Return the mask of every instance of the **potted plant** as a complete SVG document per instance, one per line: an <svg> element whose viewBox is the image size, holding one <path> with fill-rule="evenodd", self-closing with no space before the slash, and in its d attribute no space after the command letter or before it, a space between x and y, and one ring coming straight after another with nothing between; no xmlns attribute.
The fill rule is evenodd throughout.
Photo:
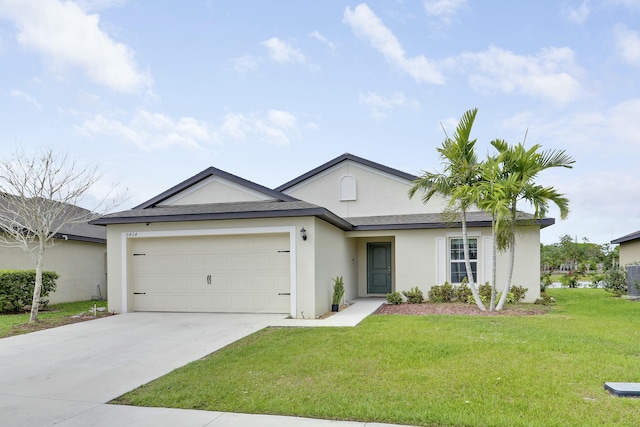
<svg viewBox="0 0 640 427"><path fill-rule="evenodd" d="M334 280L333 292L332 301L332 312L338 312L342 299L344 295L344 284L342 276L337 276Z"/></svg>

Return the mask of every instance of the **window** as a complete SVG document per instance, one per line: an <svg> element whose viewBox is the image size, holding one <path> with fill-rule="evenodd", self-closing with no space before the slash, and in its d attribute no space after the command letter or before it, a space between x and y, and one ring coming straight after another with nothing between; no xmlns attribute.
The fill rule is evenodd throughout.
<svg viewBox="0 0 640 427"><path fill-rule="evenodd" d="M463 279L467 276L465 264L463 242L463 238L452 238L450 241L450 270L451 272L450 283L461 283ZM468 238L469 250L469 255L472 272L474 279L477 279L477 258L478 254L477 243L477 238Z"/></svg>

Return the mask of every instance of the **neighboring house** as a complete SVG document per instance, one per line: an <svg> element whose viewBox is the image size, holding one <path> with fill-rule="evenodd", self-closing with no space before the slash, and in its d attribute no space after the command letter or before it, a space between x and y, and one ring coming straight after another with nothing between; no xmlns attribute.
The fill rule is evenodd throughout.
<svg viewBox="0 0 640 427"><path fill-rule="evenodd" d="M45 250L44 271L54 271L59 274L56 291L50 294L48 298L51 304L87 300L97 297L107 298L106 277L106 234L104 227L88 224L79 224L63 228L56 236L56 245ZM28 254L19 248L0 247L0 269L35 270L35 264Z"/></svg>
<svg viewBox="0 0 640 427"><path fill-rule="evenodd" d="M412 200L406 195L416 176L349 154L344 154L275 189L271 189L211 167L130 210L106 215L91 223L107 226L109 309L117 311L268 312L288 314L297 318L314 318L330 310L333 277L344 276L346 301L359 297L380 296L417 286L427 293L431 286L447 281L457 283L465 276L460 225L448 222L441 215L447 201L435 196L426 206L418 193ZM540 229L554 223L554 219L544 218L518 233L513 284L529 288L526 299L532 301L539 297ZM479 282L490 281L492 237L490 217L481 211L468 214L472 262ZM499 254L497 261L498 289L506 280L507 254Z"/></svg>
<svg viewBox="0 0 640 427"><path fill-rule="evenodd" d="M640 263L640 231L636 231L636 232L626 235L611 241L611 244L620 244L619 248L620 266L625 266L636 263Z"/></svg>

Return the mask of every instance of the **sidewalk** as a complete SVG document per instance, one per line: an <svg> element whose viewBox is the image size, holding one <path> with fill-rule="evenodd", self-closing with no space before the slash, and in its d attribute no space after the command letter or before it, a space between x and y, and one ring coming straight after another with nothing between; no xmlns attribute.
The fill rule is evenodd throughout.
<svg viewBox="0 0 640 427"><path fill-rule="evenodd" d="M355 327L363 320L378 309L386 300L382 298L358 298L351 301L351 305L341 311L330 316L324 319L282 319L271 325L279 327Z"/></svg>

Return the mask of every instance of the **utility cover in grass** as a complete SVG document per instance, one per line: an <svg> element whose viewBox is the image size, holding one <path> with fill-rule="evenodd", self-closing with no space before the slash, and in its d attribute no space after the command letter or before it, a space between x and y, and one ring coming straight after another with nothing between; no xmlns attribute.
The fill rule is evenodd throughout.
<svg viewBox="0 0 640 427"><path fill-rule="evenodd" d="M608 382L604 384L604 388L614 395L620 397L640 397L640 383L620 382Z"/></svg>

